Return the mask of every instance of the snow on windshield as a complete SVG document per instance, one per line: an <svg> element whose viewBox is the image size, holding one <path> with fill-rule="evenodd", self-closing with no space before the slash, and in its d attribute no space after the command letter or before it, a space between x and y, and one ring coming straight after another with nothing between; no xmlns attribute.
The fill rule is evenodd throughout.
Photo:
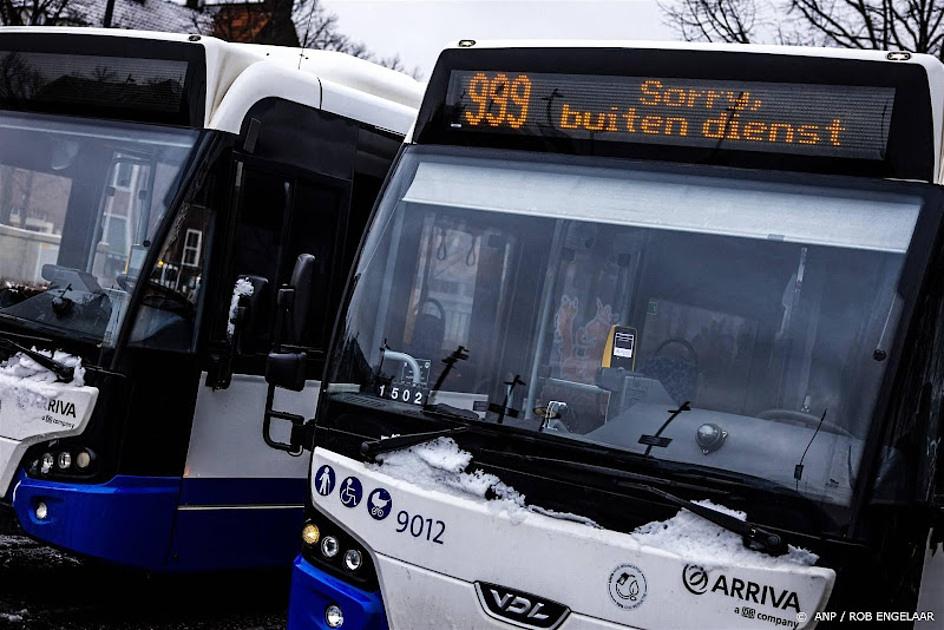
<svg viewBox="0 0 944 630"><path fill-rule="evenodd" d="M373 468L394 477L406 480L425 488L444 491L455 496L483 499L494 497L505 507L514 512L524 508L524 496L505 484L496 476L478 469L470 473L464 472L472 461L471 453L460 449L455 441L449 438L438 439L405 449L377 455L378 465Z"/></svg>
<svg viewBox="0 0 944 630"><path fill-rule="evenodd" d="M66 387L83 387L85 371L80 358L60 351L50 352L33 349L34 351L46 355L63 364L74 369L73 380L68 383L60 383L55 373L40 365L33 359L21 353L16 353L5 361L0 362L0 395L12 398L19 409L45 405L46 401L58 398Z"/></svg>
<svg viewBox="0 0 944 630"><path fill-rule="evenodd" d="M525 496L503 482L496 476L479 469L467 473L472 460L472 454L461 449L452 438L441 438L408 448L379 455L372 469L427 489L441 491L451 495L473 500L486 501L517 519L524 519L529 512L537 516L571 521L602 529L591 519L579 515L559 513L536 506L526 505ZM710 567L721 565L732 565L770 568L788 565L814 565L818 559L817 555L805 549L789 546L789 552L777 558L745 547L740 536L682 508L675 516L667 520L647 523L628 535L641 545L663 550ZM746 521L746 513L705 500L696 503ZM626 534L606 531L606 535L621 536Z"/></svg>
<svg viewBox="0 0 944 630"><path fill-rule="evenodd" d="M817 555L805 549L790 545L787 553L782 556L775 557L744 547L741 536L718 526L687 510L681 509L675 516L665 521L654 521L640 527L633 532L633 536L642 544L668 551L692 560L697 560L708 568L717 565L728 565L772 567L784 564L814 565L818 559ZM746 520L746 512L734 510L708 500L703 500L696 503L742 520Z"/></svg>
<svg viewBox="0 0 944 630"><path fill-rule="evenodd" d="M0 376L4 376L36 383L58 383L58 376L48 369L42 366L33 359L21 353L17 353L0 364ZM80 387L84 386L84 378L85 372L80 358L61 351L50 352L38 350L33 347L33 351L43 354L64 365L74 369L73 380L65 385Z"/></svg>

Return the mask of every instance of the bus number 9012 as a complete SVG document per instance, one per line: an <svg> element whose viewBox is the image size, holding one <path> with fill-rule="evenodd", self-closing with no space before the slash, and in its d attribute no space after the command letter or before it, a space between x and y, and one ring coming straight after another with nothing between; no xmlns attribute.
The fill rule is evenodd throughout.
<svg viewBox="0 0 944 630"><path fill-rule="evenodd" d="M404 510L400 510L397 515L397 520L398 526L396 530L397 533L408 533L413 537L419 539L424 539L429 542L436 544L444 544L443 536L445 532L446 526L443 521L431 519L418 514L411 514Z"/></svg>

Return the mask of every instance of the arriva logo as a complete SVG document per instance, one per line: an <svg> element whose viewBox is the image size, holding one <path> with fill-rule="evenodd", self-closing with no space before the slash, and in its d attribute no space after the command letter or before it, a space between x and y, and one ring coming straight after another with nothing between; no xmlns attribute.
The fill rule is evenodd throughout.
<svg viewBox="0 0 944 630"><path fill-rule="evenodd" d="M552 630L560 625L570 612L568 607L530 594L517 591L497 585L476 581L475 586L481 604L489 616L520 627Z"/></svg>
<svg viewBox="0 0 944 630"><path fill-rule="evenodd" d="M76 408L75 403L52 399L48 401L47 411L64 416L69 416L76 419Z"/></svg>
<svg viewBox="0 0 944 630"><path fill-rule="evenodd" d="M707 571L702 567L698 565L694 565L690 564L685 566L683 570L683 583L687 590L692 593L698 595L705 593L708 590L709 582Z"/></svg>
<svg viewBox="0 0 944 630"><path fill-rule="evenodd" d="M798 595L793 591L734 577L721 573L711 582L707 570L698 565L689 564L684 567L682 575L683 584L688 591L696 595L701 595L709 591L721 593L729 597L757 604L770 606L784 610L791 609L799 614L800 610Z"/></svg>

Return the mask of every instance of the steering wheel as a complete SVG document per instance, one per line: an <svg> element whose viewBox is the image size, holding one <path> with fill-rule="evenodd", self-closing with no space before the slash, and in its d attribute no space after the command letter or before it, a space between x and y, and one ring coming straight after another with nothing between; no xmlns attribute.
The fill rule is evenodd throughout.
<svg viewBox="0 0 944 630"><path fill-rule="evenodd" d="M659 356L666 347L672 344L677 344L682 346L688 353L694 366L696 372L697 372L699 363L697 351L691 343L687 339L680 337L672 337L664 341L658 346L652 356Z"/></svg>
<svg viewBox="0 0 944 630"><path fill-rule="evenodd" d="M782 419L797 423L802 424L814 429L819 426L832 432L852 438L856 437L845 428L827 420L823 420L821 425L821 418L812 414L794 410L778 408L772 408L760 412L757 417L763 419Z"/></svg>
<svg viewBox="0 0 944 630"><path fill-rule="evenodd" d="M424 307L428 304L432 304L437 309L438 313L435 317L445 322L446 313L442 303L434 298L427 297L418 305L417 312L417 318L422 315L424 315Z"/></svg>

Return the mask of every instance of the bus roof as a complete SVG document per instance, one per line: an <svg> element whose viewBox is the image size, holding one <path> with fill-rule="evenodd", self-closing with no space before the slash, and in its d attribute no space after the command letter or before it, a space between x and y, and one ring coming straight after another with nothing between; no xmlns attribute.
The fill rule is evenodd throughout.
<svg viewBox="0 0 944 630"><path fill-rule="evenodd" d="M11 33L27 34L41 38L53 36L72 35L174 42L203 47L206 59L206 100L204 126L238 133L245 113L258 100L268 97L279 97L322 109L401 134L408 131L422 98L422 85L412 77L365 60L331 51L228 42L203 35L112 29L64 27L1 27L0 35Z"/></svg>
<svg viewBox="0 0 944 630"><path fill-rule="evenodd" d="M569 63L568 51L602 58L610 49L623 60L629 52L649 55L663 53L675 55L690 52L693 56L710 55L717 59L727 53L740 56L776 56L783 60L779 67L795 65L785 58L796 57L797 65L815 71L815 60L837 64L855 62L874 62L888 69L885 73L896 73L895 67L907 66L921 68L925 77L929 124L922 128L929 130L933 146L933 165L934 181L944 181L941 156L944 128L944 64L932 55L894 51L860 50L802 46L759 45L622 40L484 40L465 39L455 42L444 49L430 80L431 89L428 93L412 140L416 141L424 125L430 122L424 115L427 105L444 96L440 83L451 70L471 67L476 63L470 60L487 57L493 61L506 52L519 55L507 70L521 71L532 67L528 64L544 51L563 66L574 67L578 62ZM613 65L607 70L588 68L578 72L603 75L642 74L649 75L649 70L640 70L637 65L632 71ZM719 73L718 80L737 79L737 64L731 64L727 72L733 76L723 76L725 72ZM810 77L813 83L825 83L824 78ZM856 85L866 85L860 76ZM661 76L682 76L681 73Z"/></svg>
<svg viewBox="0 0 944 630"><path fill-rule="evenodd" d="M788 55L886 61L890 51L851 49L807 46L695 42L648 40L585 40L551 39L485 40L463 39L450 44L446 49L489 48L615 48L669 50L714 51L763 54ZM913 53L908 53L912 60L924 60L928 63L935 62L940 65L940 61L932 55Z"/></svg>

